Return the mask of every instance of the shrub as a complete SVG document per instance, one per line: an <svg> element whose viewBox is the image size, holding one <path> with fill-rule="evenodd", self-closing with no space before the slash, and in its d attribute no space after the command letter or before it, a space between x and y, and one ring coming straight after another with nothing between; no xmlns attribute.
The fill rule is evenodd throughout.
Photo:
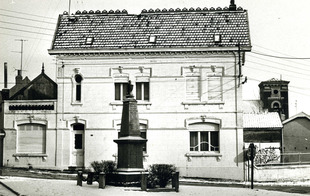
<svg viewBox="0 0 310 196"><path fill-rule="evenodd" d="M160 187L164 187L167 185L169 181L172 177L172 173L176 171L176 169L174 165L168 164L154 164L149 167L149 174L147 179L148 185L149 188L153 188L157 186L158 184Z"/></svg>
<svg viewBox="0 0 310 196"><path fill-rule="evenodd" d="M98 174L101 172L104 172L105 174L109 174L113 173L116 169L116 163L113 161L93 161L91 164L91 165L97 175Z"/></svg>

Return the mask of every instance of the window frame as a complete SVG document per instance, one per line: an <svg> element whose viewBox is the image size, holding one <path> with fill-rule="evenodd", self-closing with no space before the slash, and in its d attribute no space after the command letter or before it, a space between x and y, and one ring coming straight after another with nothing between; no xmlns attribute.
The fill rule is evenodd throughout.
<svg viewBox="0 0 310 196"><path fill-rule="evenodd" d="M128 83L124 82L114 82L114 100L117 101L122 101L126 98L127 88ZM116 90L116 86L119 85L119 89L118 92ZM119 94L119 99L116 99L117 93L120 93ZM125 96L124 94L125 92Z"/></svg>
<svg viewBox="0 0 310 196"><path fill-rule="evenodd" d="M136 87L136 94L135 92L136 100L139 101L146 101L146 102L150 101L150 83L148 82L136 82L135 89ZM138 91L139 89L141 93L141 97L138 97ZM139 87L138 89L138 85L139 83Z"/></svg>

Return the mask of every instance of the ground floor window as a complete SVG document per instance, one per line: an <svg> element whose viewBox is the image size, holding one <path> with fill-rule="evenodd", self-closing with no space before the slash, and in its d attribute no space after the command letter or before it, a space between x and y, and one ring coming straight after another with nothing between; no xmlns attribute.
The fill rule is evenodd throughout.
<svg viewBox="0 0 310 196"><path fill-rule="evenodd" d="M190 151L200 151L204 152L205 151L219 151L219 134L218 125L214 124L200 123L196 123L189 126L190 130L189 134L190 140Z"/></svg>
<svg viewBox="0 0 310 196"><path fill-rule="evenodd" d="M45 125L35 124L24 124L18 126L17 141L17 152L20 153L46 153L46 127Z"/></svg>

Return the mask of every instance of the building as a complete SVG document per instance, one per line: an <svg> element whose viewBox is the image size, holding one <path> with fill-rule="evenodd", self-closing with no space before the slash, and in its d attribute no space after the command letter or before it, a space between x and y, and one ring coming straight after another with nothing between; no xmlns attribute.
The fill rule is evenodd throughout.
<svg viewBox="0 0 310 196"><path fill-rule="evenodd" d="M309 163L310 161L310 116L302 112L300 113L295 115L291 117L284 121L283 122L283 152L284 150L283 161L286 163Z"/></svg>
<svg viewBox="0 0 310 196"><path fill-rule="evenodd" d="M269 112L265 113L249 113L243 115L243 123L244 139L245 147L248 148L250 143L254 143L257 149L256 160L256 165L260 164L273 163L280 163L281 160L280 155L282 152L282 130L283 126L280 118L278 112ZM275 156L271 158L270 156ZM268 154L269 156L265 156Z"/></svg>
<svg viewBox="0 0 310 196"><path fill-rule="evenodd" d="M112 140L117 139L121 121L122 103L128 81L134 84L134 95L138 102L141 135L149 140L144 148L144 167L156 163L165 163L174 164L180 171L180 176L244 180L242 112L242 67L245 53L251 50L247 10L237 8L232 0L231 5L225 8L156 9L144 10L138 15L128 14L126 10L120 11L77 11L73 16L65 12L59 17L51 49L47 52L56 57L57 79L57 102L52 102L55 107L46 117L46 156L36 162L31 162L32 153L28 153L26 157L19 157L19 162L10 158L11 166L25 166L27 161L31 164L38 167L44 166L59 169L89 167L91 162L97 160L114 160L117 156L117 145ZM27 119L29 124L42 117L38 113L32 118L26 115L22 117L15 114L14 119ZM12 132L19 132L23 128L17 126ZM7 140L9 130L4 128ZM17 137L12 133L12 137Z"/></svg>
<svg viewBox="0 0 310 196"><path fill-rule="evenodd" d="M20 71L16 77L16 85L9 89L3 89L1 92L1 111L0 128L1 132L0 139L0 150L1 166L16 167L25 167L34 166L40 168L51 168L55 166L55 151L56 123L57 84L48 77L44 72L44 67L42 67L42 72L34 80L30 81L28 77L23 79Z"/></svg>
<svg viewBox="0 0 310 196"><path fill-rule="evenodd" d="M262 82L259 84L260 92L260 97L263 103L263 108L268 110L270 112L278 112L281 117L282 120L288 119L289 117L288 102L288 87L289 81L279 80L273 78L273 79L266 81Z"/></svg>

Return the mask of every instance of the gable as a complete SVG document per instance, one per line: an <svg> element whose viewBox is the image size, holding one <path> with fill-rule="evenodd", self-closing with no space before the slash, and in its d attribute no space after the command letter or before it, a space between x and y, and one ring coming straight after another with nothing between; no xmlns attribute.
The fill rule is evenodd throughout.
<svg viewBox="0 0 310 196"><path fill-rule="evenodd" d="M53 81L46 75L42 73L27 85L21 89L11 97L10 96L10 100L33 100L52 99L57 99L57 84Z"/></svg>
<svg viewBox="0 0 310 196"><path fill-rule="evenodd" d="M66 49L77 50L102 50L137 49L194 48L235 47L240 41L240 45L244 47L250 47L250 38L247 11L241 8L237 10L233 11L226 9L192 9L188 9L179 10L144 10L138 15L127 14L127 11L121 12L110 11L109 14L105 11L88 12L84 11L82 13L78 11L75 15L68 15L66 14L60 15L51 50L49 50L50 54L58 50L63 50L64 54Z"/></svg>

